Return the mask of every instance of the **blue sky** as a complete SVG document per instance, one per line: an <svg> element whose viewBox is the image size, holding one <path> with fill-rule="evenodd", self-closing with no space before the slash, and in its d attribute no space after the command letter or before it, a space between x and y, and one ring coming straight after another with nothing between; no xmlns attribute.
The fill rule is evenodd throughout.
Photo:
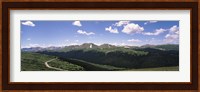
<svg viewBox="0 0 200 92"><path fill-rule="evenodd" d="M25 20L21 21L21 47L23 48L34 47L41 47L58 46L79 45L85 43L93 43L98 45L106 43L116 45L122 46L125 45L135 46L139 46L147 44L178 44L179 42L179 21L34 21Z"/></svg>

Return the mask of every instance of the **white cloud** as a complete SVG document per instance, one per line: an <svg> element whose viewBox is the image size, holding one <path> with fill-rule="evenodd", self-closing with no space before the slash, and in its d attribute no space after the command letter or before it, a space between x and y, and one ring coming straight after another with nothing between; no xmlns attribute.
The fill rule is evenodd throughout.
<svg viewBox="0 0 200 92"><path fill-rule="evenodd" d="M119 33L118 30L119 29L114 28L116 29L112 29L112 27L110 25L107 29L106 27L105 30L110 32L111 33Z"/></svg>
<svg viewBox="0 0 200 92"><path fill-rule="evenodd" d="M129 24L130 21L120 21L114 24L116 26L120 26Z"/></svg>
<svg viewBox="0 0 200 92"><path fill-rule="evenodd" d="M30 47L40 47L40 45L38 44L29 44Z"/></svg>
<svg viewBox="0 0 200 92"><path fill-rule="evenodd" d="M144 32L143 35L158 35L165 32L167 30L165 29L159 28L161 29L157 29L153 32Z"/></svg>
<svg viewBox="0 0 200 92"><path fill-rule="evenodd" d="M170 33L180 34L179 33L179 27L176 26L178 25L175 25L169 29Z"/></svg>
<svg viewBox="0 0 200 92"><path fill-rule="evenodd" d="M20 47L23 48L30 48L33 47L31 48L38 47L44 48L51 47L63 47L67 45L68 44L31 44L33 43Z"/></svg>
<svg viewBox="0 0 200 92"><path fill-rule="evenodd" d="M82 26L80 21L74 21L72 24L76 26L80 26L78 27Z"/></svg>
<svg viewBox="0 0 200 92"><path fill-rule="evenodd" d="M169 32L165 37L164 41L168 43L177 42L179 41L179 27L176 26L178 25L176 25L172 26L169 30Z"/></svg>
<svg viewBox="0 0 200 92"><path fill-rule="evenodd" d="M127 34L141 33L141 32L145 29L137 24L131 23L126 25L125 25L122 31L123 32Z"/></svg>
<svg viewBox="0 0 200 92"><path fill-rule="evenodd" d="M79 42L79 40L75 40L75 42Z"/></svg>
<svg viewBox="0 0 200 92"><path fill-rule="evenodd" d="M159 21L148 21L143 24L145 25L158 22Z"/></svg>
<svg viewBox="0 0 200 92"><path fill-rule="evenodd" d="M69 46L72 45L78 45L78 43L70 43Z"/></svg>
<svg viewBox="0 0 200 92"><path fill-rule="evenodd" d="M149 22L145 22L144 25L147 25L148 23Z"/></svg>
<svg viewBox="0 0 200 92"><path fill-rule="evenodd" d="M30 39L32 38L27 38L28 41L32 40Z"/></svg>
<svg viewBox="0 0 200 92"><path fill-rule="evenodd" d="M119 44L115 42L116 43L110 43L111 45L115 45L115 46Z"/></svg>
<svg viewBox="0 0 200 92"><path fill-rule="evenodd" d="M141 40L137 39L131 39L126 41L130 42L141 42Z"/></svg>
<svg viewBox="0 0 200 92"><path fill-rule="evenodd" d="M94 41L94 44L100 46L102 44L100 43L95 43Z"/></svg>
<svg viewBox="0 0 200 92"><path fill-rule="evenodd" d="M30 21L25 21L27 22L22 22L23 25L30 26L34 27L36 25L34 23Z"/></svg>
<svg viewBox="0 0 200 92"><path fill-rule="evenodd" d="M126 43L123 43L119 44L119 46L123 46L128 45Z"/></svg>
<svg viewBox="0 0 200 92"><path fill-rule="evenodd" d="M77 32L78 34L87 35L94 35L96 33L91 32L87 32L82 30L78 30Z"/></svg>
<svg viewBox="0 0 200 92"><path fill-rule="evenodd" d="M44 48L49 47L63 47L67 45L65 44L58 44L54 45L50 44L48 45L44 46L46 45L43 46Z"/></svg>
<svg viewBox="0 0 200 92"><path fill-rule="evenodd" d="M26 48L37 47L41 47L41 45L37 44L29 44L25 46L22 46L22 48Z"/></svg>
<svg viewBox="0 0 200 92"><path fill-rule="evenodd" d="M166 42L170 43L175 41L180 37L176 34L167 34L165 37L165 42Z"/></svg>

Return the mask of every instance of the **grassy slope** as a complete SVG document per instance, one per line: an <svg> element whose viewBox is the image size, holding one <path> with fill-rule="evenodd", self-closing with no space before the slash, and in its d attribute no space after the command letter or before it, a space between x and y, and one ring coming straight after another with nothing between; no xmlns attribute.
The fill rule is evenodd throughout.
<svg viewBox="0 0 200 92"><path fill-rule="evenodd" d="M22 52L21 57L22 55L21 60L21 70L24 71L55 71L54 69L50 69L45 66L44 62L45 62L52 59L56 58L57 57L45 55L36 53L26 52ZM79 70L83 69L82 67L72 64L66 62L61 64L64 66L69 66L70 68L61 67L64 68L66 70ZM58 62L59 65L60 63L65 61L57 60L53 62Z"/></svg>

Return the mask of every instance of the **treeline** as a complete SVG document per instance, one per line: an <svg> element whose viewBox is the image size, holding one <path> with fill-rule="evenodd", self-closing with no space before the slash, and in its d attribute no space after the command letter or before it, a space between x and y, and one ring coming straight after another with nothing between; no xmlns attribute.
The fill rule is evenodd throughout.
<svg viewBox="0 0 200 92"><path fill-rule="evenodd" d="M73 50L66 52L50 52L46 51L40 52L39 53L51 55L59 57L63 59L73 58L74 59L84 60L84 61L93 63L97 64L108 65L117 67L128 68L133 68L137 69L142 68L163 67L168 66L178 66L179 64L179 51L177 50L162 50L150 48L145 48L141 49L133 50L129 49L125 51L125 49L117 50L99 51L94 49L90 50L85 50L81 49L77 50ZM128 52L132 52L131 54ZM73 63L72 61L71 63ZM136 52L138 53L135 53Z"/></svg>

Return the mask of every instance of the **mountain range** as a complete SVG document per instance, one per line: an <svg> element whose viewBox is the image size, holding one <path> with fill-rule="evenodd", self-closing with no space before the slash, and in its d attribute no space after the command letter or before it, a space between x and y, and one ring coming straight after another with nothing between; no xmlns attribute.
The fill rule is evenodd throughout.
<svg viewBox="0 0 200 92"><path fill-rule="evenodd" d="M162 50L177 50L179 49L179 45L177 44L168 44L158 45L154 45L148 44L140 46L127 46L129 45L123 46L119 46L108 44L97 45L93 43L84 43L81 45L73 45L61 47L54 47L56 46L47 47L43 48L45 47L36 47L24 48L20 49L23 51L30 52L47 51L59 51L66 50L81 49L99 49L114 48L129 48L133 49L132 48L136 49L147 48L152 48Z"/></svg>

